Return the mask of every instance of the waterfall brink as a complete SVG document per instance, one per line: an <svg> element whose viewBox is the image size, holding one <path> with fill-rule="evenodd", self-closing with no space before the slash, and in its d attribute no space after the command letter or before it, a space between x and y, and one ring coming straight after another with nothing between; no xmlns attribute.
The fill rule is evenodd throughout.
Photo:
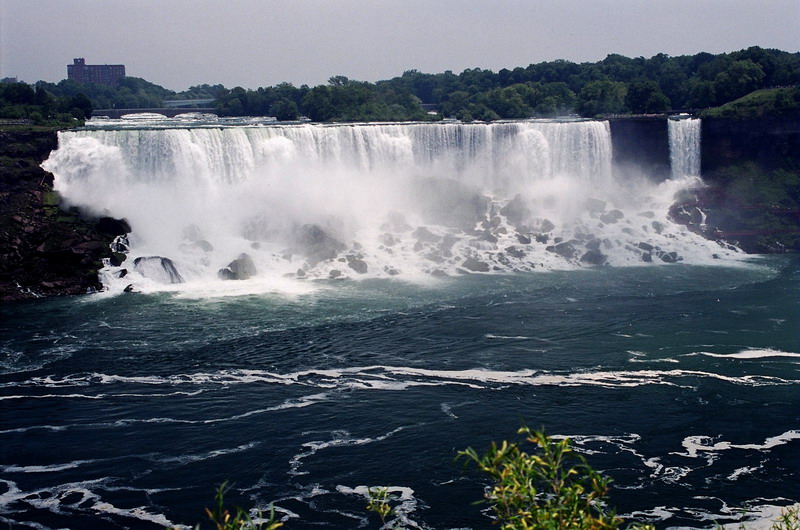
<svg viewBox="0 0 800 530"><path fill-rule="evenodd" d="M701 155L701 120L697 118L682 118L672 118L668 120L668 131L669 137L670 159L673 179L688 176L700 176Z"/></svg>
<svg viewBox="0 0 800 530"><path fill-rule="evenodd" d="M603 265L631 265L705 259L727 252L670 222L666 213L681 182L632 185L615 181L611 161L611 138L607 121L524 121L492 124L407 124L165 127L123 126L60 132L59 147L42 166L55 175L55 186L67 202L90 212L127 218L133 228L128 241L118 243L130 253L123 266L104 268L104 282L113 289L186 289L191 285L225 285L219 289L249 289L287 279L397 277L412 280L466 273L545 270Z"/></svg>

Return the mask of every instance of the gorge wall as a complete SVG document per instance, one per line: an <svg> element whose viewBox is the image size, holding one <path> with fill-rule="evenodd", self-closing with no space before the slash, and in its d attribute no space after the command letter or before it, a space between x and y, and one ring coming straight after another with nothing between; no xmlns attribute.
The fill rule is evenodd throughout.
<svg viewBox="0 0 800 530"><path fill-rule="evenodd" d="M126 223L108 219L86 219L76 211L61 208L59 196L52 190L53 176L41 169L39 165L57 146L57 133L53 131L36 132L26 131L0 131L0 301L9 301L57 295L83 293L100 288L97 271L102 265L102 258L111 257L110 244L115 235L129 230Z"/></svg>

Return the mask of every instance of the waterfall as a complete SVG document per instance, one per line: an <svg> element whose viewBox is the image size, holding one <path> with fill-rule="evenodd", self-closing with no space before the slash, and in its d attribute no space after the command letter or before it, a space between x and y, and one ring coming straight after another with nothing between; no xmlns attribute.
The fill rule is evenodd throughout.
<svg viewBox="0 0 800 530"><path fill-rule="evenodd" d="M278 278L436 277L468 272L526 271L601 265L626 265L677 261L692 256L711 257L712 244L669 222L667 212L676 183L635 188L614 180L609 124L602 121L523 121L491 124L399 124L243 126L107 126L59 133L59 147L42 166L55 175L55 186L67 203L92 213L127 218L133 229L128 239L129 259L120 267L105 267L104 283L119 288L158 289L187 284L274 282Z"/></svg>
<svg viewBox="0 0 800 530"><path fill-rule="evenodd" d="M681 118L669 118L668 125L670 159L673 178L680 178L686 176L700 176L701 119L695 118Z"/></svg>

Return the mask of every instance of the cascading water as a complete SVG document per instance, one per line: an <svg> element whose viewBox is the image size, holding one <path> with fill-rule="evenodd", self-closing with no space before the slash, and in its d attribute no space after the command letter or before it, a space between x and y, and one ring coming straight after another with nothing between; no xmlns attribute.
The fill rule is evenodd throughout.
<svg viewBox="0 0 800 530"><path fill-rule="evenodd" d="M670 159L673 178L681 178L687 176L700 176L701 119L680 116L668 119L668 130L670 153Z"/></svg>
<svg viewBox="0 0 800 530"><path fill-rule="evenodd" d="M67 202L94 213L126 218L131 224L129 259L120 267L106 267L104 282L112 288L163 289L181 283L207 286L231 279L248 280L247 285L272 285L281 278L401 277L411 279L471 272L546 270L595 265L627 265L688 260L698 263L729 252L669 221L666 214L675 192L683 186L680 179L657 185L616 183L611 166L611 142L608 122L590 121L555 122L526 121L494 124L422 124L174 127L111 127L59 133L59 149L42 165L55 175L55 186Z"/></svg>

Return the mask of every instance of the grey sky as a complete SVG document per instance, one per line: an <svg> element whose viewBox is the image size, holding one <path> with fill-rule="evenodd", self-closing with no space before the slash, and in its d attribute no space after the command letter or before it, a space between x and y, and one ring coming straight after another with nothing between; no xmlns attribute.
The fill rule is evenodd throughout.
<svg viewBox="0 0 800 530"><path fill-rule="evenodd" d="M334 75L369 81L388 79L410 69L433 73L477 67L497 70L557 59L579 62L602 60L608 53L649 57L660 52L674 55L730 52L754 45L800 52L800 0L303 0L0 0L0 77L16 77L27 82L62 80L73 57L85 57L88 64L126 64L127 75L140 77L177 91L202 83L253 88L281 83L318 85Z"/></svg>

